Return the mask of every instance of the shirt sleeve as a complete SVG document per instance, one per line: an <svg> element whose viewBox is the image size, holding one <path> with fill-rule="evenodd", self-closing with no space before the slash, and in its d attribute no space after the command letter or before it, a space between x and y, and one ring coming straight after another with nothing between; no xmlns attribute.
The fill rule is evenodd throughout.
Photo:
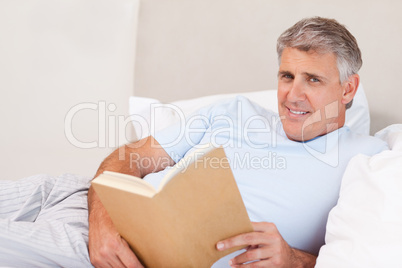
<svg viewBox="0 0 402 268"><path fill-rule="evenodd" d="M192 148L197 148L205 134L210 129L211 121L210 111L214 108L211 106L207 107L203 108L182 120L160 131L155 132L152 135L169 155L176 163Z"/></svg>

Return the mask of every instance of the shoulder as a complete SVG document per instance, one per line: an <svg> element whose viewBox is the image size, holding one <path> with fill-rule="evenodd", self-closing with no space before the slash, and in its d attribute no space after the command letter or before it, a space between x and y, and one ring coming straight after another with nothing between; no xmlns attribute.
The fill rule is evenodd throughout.
<svg viewBox="0 0 402 268"><path fill-rule="evenodd" d="M381 139L376 137L354 132L347 127L343 127L341 130L340 139L340 144L344 146L346 150L352 151L370 156L378 153L388 149L387 143Z"/></svg>

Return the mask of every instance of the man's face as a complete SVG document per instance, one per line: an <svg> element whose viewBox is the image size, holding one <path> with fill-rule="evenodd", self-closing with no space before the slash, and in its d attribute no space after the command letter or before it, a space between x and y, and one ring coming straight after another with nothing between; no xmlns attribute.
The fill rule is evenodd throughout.
<svg viewBox="0 0 402 268"><path fill-rule="evenodd" d="M345 118L345 101L344 97L347 83L342 86L340 81L336 57L333 53L320 54L315 52L306 52L293 48L285 48L282 54L278 77L278 108L284 130L288 138L297 141L306 141L325 134L343 126Z"/></svg>

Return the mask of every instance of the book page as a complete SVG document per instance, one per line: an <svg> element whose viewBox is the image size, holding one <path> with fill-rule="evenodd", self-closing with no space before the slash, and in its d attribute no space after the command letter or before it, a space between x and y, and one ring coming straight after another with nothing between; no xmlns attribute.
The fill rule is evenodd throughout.
<svg viewBox="0 0 402 268"><path fill-rule="evenodd" d="M214 149L216 149L212 144L208 143L208 144L199 145L199 147L188 154L172 167L171 169L165 176L162 180L158 188L159 193L166 184L168 182L179 173L181 172L185 172L188 167L196 161L196 160L201 158L206 154Z"/></svg>
<svg viewBox="0 0 402 268"><path fill-rule="evenodd" d="M101 176L103 177L101 182L103 185L111 187L138 194L149 197L155 196L156 190L151 184L140 178L133 176L125 174L114 172L109 171L105 171Z"/></svg>

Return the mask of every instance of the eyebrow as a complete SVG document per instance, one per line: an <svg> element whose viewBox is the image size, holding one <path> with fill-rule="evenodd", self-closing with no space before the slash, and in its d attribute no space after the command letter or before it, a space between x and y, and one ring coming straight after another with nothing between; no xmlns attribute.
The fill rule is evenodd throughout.
<svg viewBox="0 0 402 268"><path fill-rule="evenodd" d="M287 71L279 71L277 76L279 77L280 76L286 75L290 75L294 76L291 72Z"/></svg>
<svg viewBox="0 0 402 268"><path fill-rule="evenodd" d="M323 76L316 74L307 72L303 72L302 75L306 77L311 77L316 78L322 81L328 81L326 80L328 79ZM289 75L294 76L294 74L292 72L288 71L279 71L278 73L278 77L285 75Z"/></svg>
<svg viewBox="0 0 402 268"><path fill-rule="evenodd" d="M305 72L302 74L308 77L313 77L318 79L322 81L326 81L327 79L325 77L312 73Z"/></svg>

